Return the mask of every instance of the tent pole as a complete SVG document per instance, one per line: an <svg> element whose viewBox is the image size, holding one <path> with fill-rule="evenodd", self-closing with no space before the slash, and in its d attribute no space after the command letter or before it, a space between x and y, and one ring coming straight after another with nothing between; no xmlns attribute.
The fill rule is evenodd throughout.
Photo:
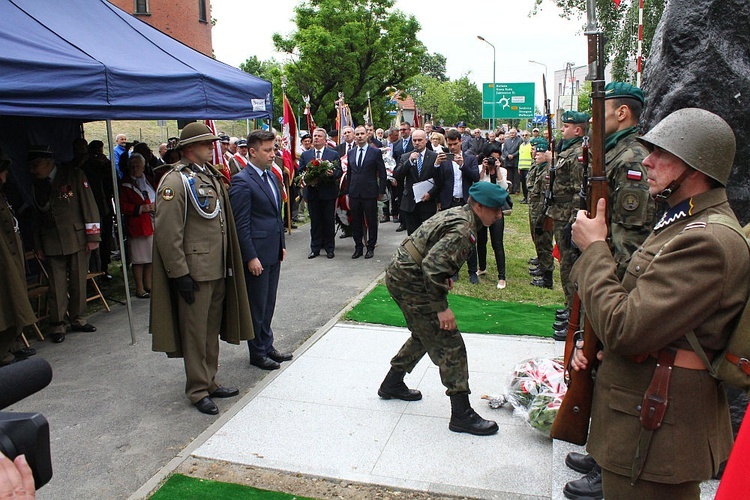
<svg viewBox="0 0 750 500"><path fill-rule="evenodd" d="M120 216L121 212L118 184L119 179L113 159L114 153L112 139L113 137L111 125L111 119L106 119L106 125L111 167L111 173L114 184L113 192L115 203L115 217L119 217L117 225L123 278L126 297L126 304L131 336L131 345L136 345L136 340L129 286L129 280L127 268L126 252L123 233L123 229Z"/></svg>

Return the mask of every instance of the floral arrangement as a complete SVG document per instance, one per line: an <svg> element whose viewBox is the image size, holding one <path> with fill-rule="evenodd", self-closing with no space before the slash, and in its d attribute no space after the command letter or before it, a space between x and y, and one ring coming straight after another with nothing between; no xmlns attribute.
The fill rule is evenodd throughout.
<svg viewBox="0 0 750 500"><path fill-rule="evenodd" d="M330 174L336 167L338 162L332 162L327 160L317 159L312 159L306 166L306 170L302 176L305 185L314 187L321 183L328 182L334 182L335 180Z"/></svg>

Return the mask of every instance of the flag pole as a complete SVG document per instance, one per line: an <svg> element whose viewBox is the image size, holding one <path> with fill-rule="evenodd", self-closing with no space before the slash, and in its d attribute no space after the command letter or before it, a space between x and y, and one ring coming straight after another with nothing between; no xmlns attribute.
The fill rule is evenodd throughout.
<svg viewBox="0 0 750 500"><path fill-rule="evenodd" d="M284 201L286 216L286 223L287 233L291 235L291 200L287 199L287 201ZM287 80L286 76L282 76L281 81L282 94L283 98L283 103L287 103L286 90L287 84ZM288 182L284 178L282 168L282 181L284 184L286 193L290 193L290 186ZM290 169L289 178L293 175L293 165ZM286 124L287 128L289 125L287 122ZM294 161L294 158L291 159Z"/></svg>

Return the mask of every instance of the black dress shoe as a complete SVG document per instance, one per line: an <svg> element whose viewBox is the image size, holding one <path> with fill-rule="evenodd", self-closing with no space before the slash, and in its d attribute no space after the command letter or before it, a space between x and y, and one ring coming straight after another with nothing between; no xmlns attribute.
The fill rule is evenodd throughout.
<svg viewBox="0 0 750 500"><path fill-rule="evenodd" d="M219 386L214 392L210 393L210 397L215 398L228 398L235 397L239 395L239 390L236 388L228 388Z"/></svg>
<svg viewBox="0 0 750 500"><path fill-rule="evenodd" d="M319 252L310 252L309 256L308 254L308 259L312 259L317 257L318 255L319 257Z"/></svg>
<svg viewBox="0 0 750 500"><path fill-rule="evenodd" d="M65 334L63 333L53 333L49 335L53 343L62 343L65 339Z"/></svg>
<svg viewBox="0 0 750 500"><path fill-rule="evenodd" d="M264 370L275 370L280 368L280 364L269 357L262 357L258 358L250 358L250 364L254 366L258 367Z"/></svg>
<svg viewBox="0 0 750 500"><path fill-rule="evenodd" d="M553 336L552 336L555 341L566 341L567 339L567 330L558 330L554 331Z"/></svg>
<svg viewBox="0 0 750 500"><path fill-rule="evenodd" d="M406 230L406 227L402 225L400 225L396 230L396 232L401 232Z"/></svg>
<svg viewBox="0 0 750 500"><path fill-rule="evenodd" d="M370 259L374 257L374 252L372 249L368 249L364 257L366 259Z"/></svg>
<svg viewBox="0 0 750 500"><path fill-rule="evenodd" d="M36 350L34 348L28 347L29 348L25 347L14 352L13 354L16 360L22 360L32 356L36 354Z"/></svg>
<svg viewBox="0 0 750 500"><path fill-rule="evenodd" d="M217 415L219 412L219 410L215 403L208 397L204 397L193 405L202 413L212 415Z"/></svg>
<svg viewBox="0 0 750 500"><path fill-rule="evenodd" d="M586 454L574 452L569 452L565 459L565 464L574 471L584 474L588 474L597 464L594 458L590 454Z"/></svg>
<svg viewBox="0 0 750 500"><path fill-rule="evenodd" d="M333 259L335 257L335 253L332 251L330 251L326 253L327 258L329 259Z"/></svg>
<svg viewBox="0 0 750 500"><path fill-rule="evenodd" d="M83 324L85 325L73 324L71 325L71 329L74 331L85 332L94 332L97 330L95 326L89 323Z"/></svg>
<svg viewBox="0 0 750 500"><path fill-rule="evenodd" d="M284 353L280 352L274 349L267 353L267 357L276 362L279 363L292 360L294 354L288 353Z"/></svg>
<svg viewBox="0 0 750 500"><path fill-rule="evenodd" d="M363 254L363 250L361 249L355 249L354 253L352 255L352 259L356 259L362 256Z"/></svg>
<svg viewBox="0 0 750 500"><path fill-rule="evenodd" d="M597 465L585 476L577 480L568 482L564 487L563 492L565 497L571 499L603 499L602 476L601 468Z"/></svg>

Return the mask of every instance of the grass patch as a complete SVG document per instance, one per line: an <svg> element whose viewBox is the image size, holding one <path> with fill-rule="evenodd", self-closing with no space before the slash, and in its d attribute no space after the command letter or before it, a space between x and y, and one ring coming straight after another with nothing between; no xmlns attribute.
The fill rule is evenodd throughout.
<svg viewBox="0 0 750 500"><path fill-rule="evenodd" d="M279 492L259 489L247 486L191 477L179 474L173 474L150 498L154 500L187 500L241 499L284 500L298 499L303 500L312 500L307 497L303 497Z"/></svg>

